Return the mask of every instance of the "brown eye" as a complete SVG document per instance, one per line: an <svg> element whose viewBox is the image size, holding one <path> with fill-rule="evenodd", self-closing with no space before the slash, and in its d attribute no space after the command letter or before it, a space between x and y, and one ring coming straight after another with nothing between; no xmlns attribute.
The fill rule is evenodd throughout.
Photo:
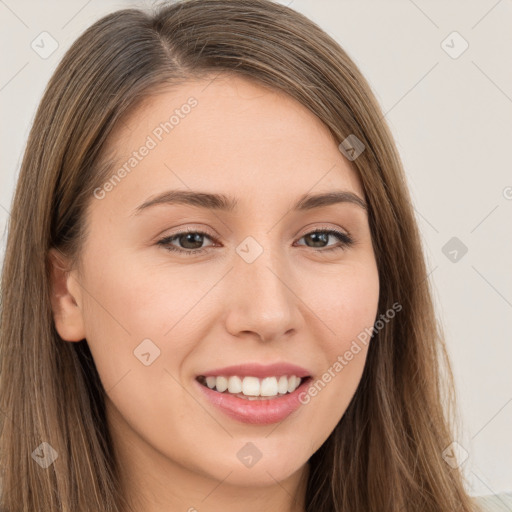
<svg viewBox="0 0 512 512"><path fill-rule="evenodd" d="M170 251L175 251L179 253L184 253L188 255L192 255L206 250L206 248L202 247L205 238L212 239L208 234L203 232L190 230L174 234L175 235L168 236L158 241L158 244L163 246ZM176 241L178 245L172 243Z"/></svg>
<svg viewBox="0 0 512 512"><path fill-rule="evenodd" d="M305 244L299 244L314 248L319 248L323 252L332 250L343 249L353 244L352 238L347 234L334 230L315 230L303 236L305 240L310 242L313 245ZM338 240L339 244L332 247L327 246L330 237L334 237ZM326 250L322 248L327 247Z"/></svg>
<svg viewBox="0 0 512 512"><path fill-rule="evenodd" d="M203 239L204 235L199 233L189 233L185 234L181 234L173 238L179 241L181 247L188 249L196 249L200 248L203 243Z"/></svg>

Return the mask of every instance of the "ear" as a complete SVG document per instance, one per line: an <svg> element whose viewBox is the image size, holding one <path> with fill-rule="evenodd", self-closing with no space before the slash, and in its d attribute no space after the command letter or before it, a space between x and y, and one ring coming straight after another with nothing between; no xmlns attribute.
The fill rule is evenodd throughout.
<svg viewBox="0 0 512 512"><path fill-rule="evenodd" d="M69 266L67 261L60 251L51 247L48 254L48 262L50 274L50 289L51 303L55 325L58 333L63 340L74 342L79 341L85 338L85 328L82 311L82 301L81 290L75 275L76 271L69 270Z"/></svg>

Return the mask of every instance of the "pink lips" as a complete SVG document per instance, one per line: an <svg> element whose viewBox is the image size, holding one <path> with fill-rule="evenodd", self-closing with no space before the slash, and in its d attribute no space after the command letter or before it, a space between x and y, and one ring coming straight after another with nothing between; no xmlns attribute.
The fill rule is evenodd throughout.
<svg viewBox="0 0 512 512"><path fill-rule="evenodd" d="M299 399L300 394L310 385L311 378L305 378L312 376L309 371L301 367L286 363L279 363L268 365L254 364L236 365L219 369L209 370L200 374L205 377L210 376L232 376L236 375L240 377L251 376L261 378L273 376L292 375L299 377L303 380L298 388L291 393L279 397L257 400L249 400L237 397L226 392L222 393L211 389L196 380L195 383L208 401L217 407L231 418L244 423L265 425L282 421L302 405Z"/></svg>

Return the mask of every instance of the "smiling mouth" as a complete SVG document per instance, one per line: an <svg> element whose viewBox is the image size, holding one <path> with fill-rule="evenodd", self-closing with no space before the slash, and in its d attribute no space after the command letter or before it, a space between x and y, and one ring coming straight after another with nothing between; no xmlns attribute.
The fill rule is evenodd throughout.
<svg viewBox="0 0 512 512"><path fill-rule="evenodd" d="M260 378L252 376L210 376L206 377L200 374L196 379L199 383L213 391L247 400L273 400L291 394L300 386L310 379L310 376L300 378L294 375L288 375Z"/></svg>

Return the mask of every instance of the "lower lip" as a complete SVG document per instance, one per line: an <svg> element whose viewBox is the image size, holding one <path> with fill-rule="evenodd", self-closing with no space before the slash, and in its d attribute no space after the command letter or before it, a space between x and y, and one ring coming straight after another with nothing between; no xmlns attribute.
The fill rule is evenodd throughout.
<svg viewBox="0 0 512 512"><path fill-rule="evenodd" d="M231 418L244 423L265 425L282 421L299 408L302 404L299 399L299 395L309 386L310 377L304 380L297 389L292 392L277 398L258 400L249 400L237 397L227 393L221 393L213 390L195 380L195 382L208 400Z"/></svg>

